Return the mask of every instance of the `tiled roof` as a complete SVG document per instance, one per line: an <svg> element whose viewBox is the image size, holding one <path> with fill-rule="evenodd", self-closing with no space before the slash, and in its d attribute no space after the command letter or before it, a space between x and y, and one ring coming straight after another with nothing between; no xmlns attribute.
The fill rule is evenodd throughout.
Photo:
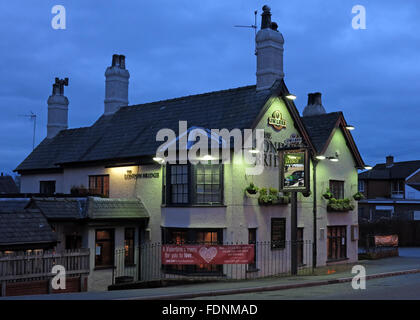
<svg viewBox="0 0 420 320"><path fill-rule="evenodd" d="M301 118L316 150L319 154L323 151L326 144L327 143L333 129L334 129L341 114L341 112L333 112L319 115L309 116L303 117Z"/></svg>
<svg viewBox="0 0 420 320"><path fill-rule="evenodd" d="M86 217L86 208L87 202L86 198L35 198L31 200L29 207L38 209L45 215L48 220L73 220L82 219Z"/></svg>
<svg viewBox="0 0 420 320"><path fill-rule="evenodd" d="M60 168L60 164L64 164L110 160L120 160L155 155L157 148L163 143L156 141L157 132L163 128L171 129L177 134L179 130L179 121L188 121L188 127L201 127L209 129L241 129L252 128L267 101L275 94L283 94L288 92L284 81L276 81L271 89L257 91L255 85L182 97L178 98L130 106L120 108L115 114L101 117L97 122L90 127L75 129L63 130L52 139L46 139L17 167L15 171L54 169ZM301 118L307 131L302 133L305 137L307 132L318 153L322 151L342 112L335 112L326 114ZM295 117L299 117L296 108L293 103L289 101ZM298 126L302 125L297 118ZM361 157L356 149L357 156Z"/></svg>
<svg viewBox="0 0 420 320"><path fill-rule="evenodd" d="M16 186L15 182L11 176L0 176L0 194L12 194L19 193L18 187Z"/></svg>
<svg viewBox="0 0 420 320"><path fill-rule="evenodd" d="M0 213L5 212L21 211L22 210L27 206L30 200L29 198L0 198Z"/></svg>
<svg viewBox="0 0 420 320"><path fill-rule="evenodd" d="M56 242L56 236L49 225L45 217L38 210L24 210L26 211L4 212L0 213L0 246L25 245L43 243L52 243Z"/></svg>
<svg viewBox="0 0 420 320"><path fill-rule="evenodd" d="M82 221L85 219L101 220L99 219L139 219L148 218L149 214L140 199L120 199L93 197L89 197L85 198L33 198L27 208L39 209L49 221L66 220L78 220Z"/></svg>
<svg viewBox="0 0 420 320"><path fill-rule="evenodd" d="M122 159L134 157L154 155L161 142L156 142L156 133L164 127L179 132L179 121L187 121L189 127L193 126L216 129L250 128L267 100L271 95L273 90L284 84L284 82L278 82L277 87L270 90L256 91L256 85L195 95L120 108L115 114L101 117L92 127L64 130L52 139L44 139L41 143L15 170L19 171L24 170L47 169L58 168L57 164L62 163L93 161L112 159Z"/></svg>
<svg viewBox="0 0 420 320"><path fill-rule="evenodd" d="M386 163L376 164L371 170L363 172L359 174L359 179L373 179L377 180L400 179L405 179L413 173L420 168L420 160L415 161L395 162L391 167L387 167Z"/></svg>
<svg viewBox="0 0 420 320"><path fill-rule="evenodd" d="M149 218L149 214L143 204L139 199L111 199L105 198L89 197L88 210L88 217L91 219L101 220L102 219L106 220L111 219L111 220L118 219L140 219Z"/></svg>

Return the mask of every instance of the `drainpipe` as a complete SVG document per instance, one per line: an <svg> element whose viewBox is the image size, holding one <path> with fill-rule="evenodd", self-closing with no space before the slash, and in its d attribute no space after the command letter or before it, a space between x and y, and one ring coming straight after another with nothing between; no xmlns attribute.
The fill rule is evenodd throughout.
<svg viewBox="0 0 420 320"><path fill-rule="evenodd" d="M317 262L317 210L317 204L316 173L316 169L318 162L315 158L313 161L313 258L312 265L313 263L313 268L316 268Z"/></svg>

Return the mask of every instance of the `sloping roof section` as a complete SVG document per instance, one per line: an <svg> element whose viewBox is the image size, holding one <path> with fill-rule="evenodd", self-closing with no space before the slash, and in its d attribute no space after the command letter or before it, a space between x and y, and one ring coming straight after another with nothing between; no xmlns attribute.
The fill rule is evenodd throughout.
<svg viewBox="0 0 420 320"><path fill-rule="evenodd" d="M88 197L88 218L95 220L105 220L128 219L142 219L149 218L149 214L143 204L139 199L113 199L93 197Z"/></svg>
<svg viewBox="0 0 420 320"><path fill-rule="evenodd" d="M24 210L26 211L4 212L0 213L0 246L5 247L19 246L20 245L30 247L36 247L37 244L52 244L56 242L56 236L49 225L45 217L38 210Z"/></svg>
<svg viewBox="0 0 420 320"><path fill-rule="evenodd" d="M420 159L415 161L394 162L392 166L387 167L386 163L376 164L371 170L363 172L359 174L359 179L385 180L394 179L405 179L413 173L420 168Z"/></svg>
<svg viewBox="0 0 420 320"><path fill-rule="evenodd" d="M21 211L27 206L30 200L29 198L0 198L0 213L4 212L8 212Z"/></svg>
<svg viewBox="0 0 420 320"><path fill-rule="evenodd" d="M179 130L179 121L187 121L189 126L193 126L216 129L250 128L261 109L272 93L271 90L256 91L256 85L231 89L136 105L120 108L115 114L108 116L103 116L94 124L90 127L66 130L62 131L52 139L44 139L38 147L17 167L16 171L60 168L58 164L68 163L98 161L112 159L125 159L142 156L154 155L161 142L156 142L156 134L161 128L173 129L177 134Z"/></svg>
<svg viewBox="0 0 420 320"><path fill-rule="evenodd" d="M316 148L317 153L322 153L326 146L328 142L332 132L335 129L340 116L340 112L332 112L332 113L310 116L302 117L302 120L315 148Z"/></svg>
<svg viewBox="0 0 420 320"><path fill-rule="evenodd" d="M19 190L15 182L11 176L0 176L0 194L14 194L19 193Z"/></svg>
<svg viewBox="0 0 420 320"><path fill-rule="evenodd" d="M49 220L76 220L86 218L87 214L87 199L85 198L33 198L30 203L27 207L32 208L36 208L40 210L45 216Z"/></svg>
<svg viewBox="0 0 420 320"><path fill-rule="evenodd" d="M167 128L173 130L179 136L179 121L187 121L189 127L197 127L211 129L252 129L268 109L270 98L287 94L288 90L283 80L277 80L270 89L257 91L255 85L225 90L130 106L120 108L115 114L101 117L97 122L90 127L66 130L62 130L58 135L51 139L46 139L14 170L18 172L36 170L59 169L63 166L102 161L122 161L155 155L158 148L163 142L156 142L156 135L160 129ZM328 144L330 137L337 126L346 124L341 112L301 118L292 100L284 99L285 103L300 133L311 149L315 148L318 153ZM350 133L345 133L359 166L363 166L363 162Z"/></svg>

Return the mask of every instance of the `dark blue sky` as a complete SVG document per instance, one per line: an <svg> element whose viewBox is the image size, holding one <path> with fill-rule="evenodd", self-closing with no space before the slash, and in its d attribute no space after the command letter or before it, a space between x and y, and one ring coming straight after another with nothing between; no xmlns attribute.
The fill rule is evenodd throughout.
<svg viewBox="0 0 420 320"><path fill-rule="evenodd" d="M233 28L235 24L253 24L253 11L267 4L272 8L272 20L277 22L285 39L284 66L286 85L299 97L295 102L301 113L307 101L307 93L318 91L323 93L323 104L328 112L342 110L348 122L357 127L353 134L366 163L383 162L386 155L393 154L396 161L420 159L420 132L419 127L420 89L420 2L416 0L395 1L303 0L286 1L192 0L163 1L93 0L37 1L2 1L0 5L1 42L0 47L0 171L10 173L32 150L32 123L20 115L34 112L38 116L36 136L37 145L46 135L47 101L55 77L70 77L70 82L64 93L69 99L69 128L91 125L103 112L104 88L104 72L114 53L126 54L126 66L131 73L129 95L130 104L134 104L186 95L255 84L256 60L254 54L254 34L252 29ZM67 11L67 30L54 30L51 26L51 8L57 4L64 5ZM367 17L367 30L355 30L351 27L352 7L358 4L365 5Z"/></svg>

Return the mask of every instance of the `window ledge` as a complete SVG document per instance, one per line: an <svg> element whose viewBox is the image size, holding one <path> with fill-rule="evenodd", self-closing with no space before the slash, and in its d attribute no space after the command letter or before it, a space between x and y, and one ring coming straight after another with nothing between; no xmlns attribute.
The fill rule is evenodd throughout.
<svg viewBox="0 0 420 320"><path fill-rule="evenodd" d="M199 207L210 208L216 208L220 207L223 208L227 207L227 205L221 204L216 204L212 205L208 204L198 204L190 205L186 204L183 204L179 205L161 205L162 208L195 208Z"/></svg>

